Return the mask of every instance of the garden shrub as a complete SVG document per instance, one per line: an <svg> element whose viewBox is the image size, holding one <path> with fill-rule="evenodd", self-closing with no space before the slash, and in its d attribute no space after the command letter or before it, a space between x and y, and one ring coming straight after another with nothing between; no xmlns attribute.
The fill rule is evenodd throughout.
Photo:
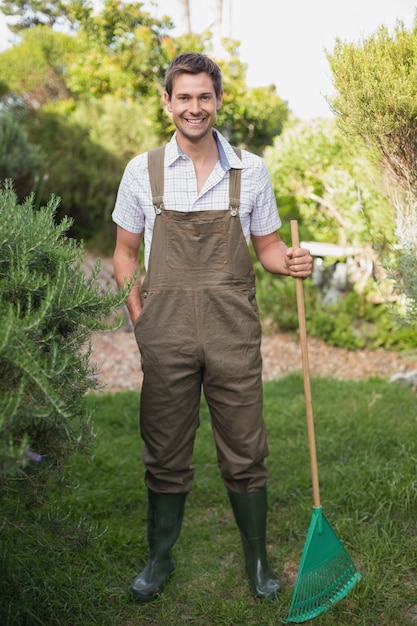
<svg viewBox="0 0 417 626"><path fill-rule="evenodd" d="M352 288L341 294L335 301L327 302L320 288L316 287L311 279L306 279L303 283L307 333L312 336L320 338L329 345L350 350L383 348L394 351L413 350L417 347L416 323L404 324L393 306L386 303L376 304L369 300L366 294L360 295ZM278 328L284 331L298 331L298 320L295 289L295 281L286 277L274 276L264 271L257 259L253 256L254 264L257 280L257 297L264 325L270 328Z"/></svg>
<svg viewBox="0 0 417 626"><path fill-rule="evenodd" d="M60 479L73 452L88 453L94 438L86 392L94 390L98 384L94 365L89 362L88 340L91 332L117 326L108 322L123 302L129 286L119 292L102 290L98 278L99 260L89 275L84 271L84 245L65 235L71 224L69 217L56 224L55 217L59 199L52 197L46 206L35 211L33 195L19 203L10 179L0 189L0 434L0 524L2 539L0 554L1 586L0 622L6 624L46 624L41 604L48 610L47 589L52 590L50 563L54 561L68 564L68 556L91 532L65 511L55 511L49 493L52 482ZM70 623L72 606L67 604L66 618L61 622L55 617L53 623ZM72 585L67 567L67 586Z"/></svg>
<svg viewBox="0 0 417 626"><path fill-rule="evenodd" d="M87 276L83 268L84 254L83 245L65 236L72 220L65 218L57 225L54 218L59 201L52 197L47 206L35 211L33 195L19 205L11 183L7 181L0 191L0 299L2 314L0 320L0 365L2 373L0 381L0 441L1 479L23 477L26 472L34 472L38 478L47 473L71 452L88 442L90 435L89 418L85 402L85 393L97 386L94 367L89 364L88 350L83 349L86 345L91 331L106 328L103 320L123 302L124 293L102 292L97 278L100 267L99 260L91 275Z"/></svg>

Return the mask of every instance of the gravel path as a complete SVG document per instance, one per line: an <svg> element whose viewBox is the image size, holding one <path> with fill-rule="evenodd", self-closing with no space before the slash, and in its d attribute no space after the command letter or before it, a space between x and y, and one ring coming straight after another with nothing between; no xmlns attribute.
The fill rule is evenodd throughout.
<svg viewBox="0 0 417 626"><path fill-rule="evenodd" d="M341 379L364 379L372 377L389 378L396 374L403 374L417 369L417 350L409 354L398 354L380 349L373 351L369 350L353 351L330 347L321 340L309 337L308 342L309 363L311 375ZM91 338L92 352L90 362L97 365L97 373L102 392L112 392L123 390L137 390L141 388L142 376L139 353L131 326L126 323L117 331L92 333ZM263 377L264 381L278 379L292 372L301 372L301 355L299 342L295 333L272 333L266 330L263 336L262 346L263 366ZM111 258L101 259L101 269L99 277L103 290L116 289ZM87 273L91 272L96 260L94 254L86 257L85 268Z"/></svg>
<svg viewBox="0 0 417 626"><path fill-rule="evenodd" d="M317 338L308 338L308 349L310 372L312 376L317 376L356 380L373 377L389 379L392 375L417 370L417 355L415 351L409 354L399 354L378 349L374 351L369 350L353 351L330 347ZM97 364L99 381L103 391L108 392L140 389L142 378L139 354L133 332L124 328L118 331L94 333L91 337L92 350L91 362ZM301 371L301 358L300 347L296 334L278 333L264 335L262 344L263 366L263 380L278 379L292 372Z"/></svg>

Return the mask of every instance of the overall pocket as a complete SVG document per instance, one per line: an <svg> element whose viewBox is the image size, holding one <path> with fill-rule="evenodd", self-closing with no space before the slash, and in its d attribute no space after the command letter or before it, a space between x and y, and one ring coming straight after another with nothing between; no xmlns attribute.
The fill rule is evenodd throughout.
<svg viewBox="0 0 417 626"><path fill-rule="evenodd" d="M224 222L219 220L211 222L201 221L188 223L184 221L167 225L167 241L166 260L169 267L173 269L202 270L218 270L223 268L227 261L227 245L226 228Z"/></svg>

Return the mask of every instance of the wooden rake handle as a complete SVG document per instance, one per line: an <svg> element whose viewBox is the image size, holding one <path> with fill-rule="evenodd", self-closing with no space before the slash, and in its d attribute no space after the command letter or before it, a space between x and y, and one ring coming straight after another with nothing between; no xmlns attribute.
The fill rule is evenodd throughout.
<svg viewBox="0 0 417 626"><path fill-rule="evenodd" d="M312 476L313 497L314 507L320 508L320 497L318 473L315 438L310 379L309 374L309 367L305 313L303 287L303 278L295 278L296 284L296 293L298 316L300 341L303 373L307 423L311 470ZM298 224L296 220L291 220L290 224L291 226L292 248L297 249L300 247L298 229Z"/></svg>

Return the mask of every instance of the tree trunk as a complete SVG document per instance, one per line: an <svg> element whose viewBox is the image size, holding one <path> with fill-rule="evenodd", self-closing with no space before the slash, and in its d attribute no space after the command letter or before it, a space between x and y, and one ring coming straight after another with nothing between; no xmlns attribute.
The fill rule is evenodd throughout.
<svg viewBox="0 0 417 626"><path fill-rule="evenodd" d="M189 0L179 0L180 12L179 20L180 24L179 25L183 34L190 34L191 32L190 6Z"/></svg>

